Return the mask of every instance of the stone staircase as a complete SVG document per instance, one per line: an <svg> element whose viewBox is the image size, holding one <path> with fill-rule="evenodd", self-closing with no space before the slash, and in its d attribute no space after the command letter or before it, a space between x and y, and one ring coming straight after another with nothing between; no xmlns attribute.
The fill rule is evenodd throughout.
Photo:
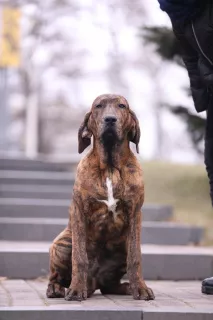
<svg viewBox="0 0 213 320"><path fill-rule="evenodd" d="M40 277L46 277L48 273L48 254L49 246L54 237L63 230L67 223L68 217L68 208L70 203L75 174L76 162L70 163L52 163L45 161L32 161L24 159L13 159L1 158L0 163L0 277L5 277L11 279L23 279L21 280L8 280L0 281L0 301L1 299L1 282L3 287L9 283L22 283ZM213 248L209 248L200 246L203 234L202 228L172 222L173 209L169 206L151 205L145 205L143 209L142 242L143 273L145 278L152 281L160 280L173 281L189 281L201 280L206 277L213 275ZM0 307L0 319L8 319L3 312L4 304L2 310ZM85 319L76 313L71 315L76 319ZM132 319L130 315L125 314L124 319ZM22 319L22 312L16 319ZM52 315L45 313L48 319ZM117 319L122 319L120 312ZM113 319L117 317L112 311ZM195 319L190 317L184 318L179 319ZM172 281L171 286L177 286ZM29 318L37 316L30 314ZM213 306L211 316L213 320ZM9 319L13 317L11 311ZM110 314L107 319L112 319ZM196 319L205 319L201 317Z"/></svg>

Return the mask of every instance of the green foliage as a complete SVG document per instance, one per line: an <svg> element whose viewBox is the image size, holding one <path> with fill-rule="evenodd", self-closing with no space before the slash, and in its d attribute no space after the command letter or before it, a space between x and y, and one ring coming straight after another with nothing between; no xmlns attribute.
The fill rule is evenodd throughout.
<svg viewBox="0 0 213 320"><path fill-rule="evenodd" d="M154 45L155 50L158 55L164 60L176 63L179 65L184 66L181 57L181 49L179 45L178 41L174 35L173 31L167 27L144 27L146 28L141 28L140 33L141 37L144 39L145 43ZM169 109L172 113L180 118L186 123L187 129L194 147L198 153L203 153L202 142L204 138L206 120L202 118L198 115L191 113L188 108L181 106L172 106L166 105L167 109ZM190 89L188 87L187 91L191 93Z"/></svg>
<svg viewBox="0 0 213 320"><path fill-rule="evenodd" d="M188 132L190 134L191 140L195 149L199 154L203 154L203 141L205 133L205 126L206 120L195 114L193 114L186 108L182 106L177 106L170 108L173 114L174 114L180 117L186 123Z"/></svg>
<svg viewBox="0 0 213 320"><path fill-rule="evenodd" d="M147 43L151 43L155 44L156 50L155 48L156 51L163 59L168 60L174 60L179 56L180 58L180 49L178 43L178 42L170 28L166 27L146 27L142 29L141 30L141 35L145 41Z"/></svg>

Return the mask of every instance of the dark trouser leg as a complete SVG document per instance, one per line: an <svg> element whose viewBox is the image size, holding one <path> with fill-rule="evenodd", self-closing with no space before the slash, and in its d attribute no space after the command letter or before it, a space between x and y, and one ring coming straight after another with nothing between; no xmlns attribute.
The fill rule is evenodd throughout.
<svg viewBox="0 0 213 320"><path fill-rule="evenodd" d="M213 105L212 105L207 112L206 134L205 139L205 163L207 172L209 179L210 189L210 193L212 204L213 207Z"/></svg>

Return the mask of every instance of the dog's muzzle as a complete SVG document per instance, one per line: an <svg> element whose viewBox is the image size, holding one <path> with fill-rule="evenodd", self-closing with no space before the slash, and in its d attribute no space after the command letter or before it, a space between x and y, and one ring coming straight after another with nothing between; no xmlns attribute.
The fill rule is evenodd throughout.
<svg viewBox="0 0 213 320"><path fill-rule="evenodd" d="M106 116L104 120L105 124L105 125L110 126L114 126L117 121L117 118L114 116L107 116L107 118Z"/></svg>
<svg viewBox="0 0 213 320"><path fill-rule="evenodd" d="M114 145L118 139L118 137L116 127L117 118L114 116L108 116L104 118L104 122L102 134L102 141L105 146L107 145L110 146Z"/></svg>

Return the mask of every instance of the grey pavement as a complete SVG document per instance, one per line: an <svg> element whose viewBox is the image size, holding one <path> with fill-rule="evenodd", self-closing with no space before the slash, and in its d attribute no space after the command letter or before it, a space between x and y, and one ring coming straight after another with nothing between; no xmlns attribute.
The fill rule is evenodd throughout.
<svg viewBox="0 0 213 320"><path fill-rule="evenodd" d="M69 159L54 159L53 161L52 157L41 157L40 159L34 160L30 160L26 158L20 158L4 157L0 156L0 170L21 170L26 171L24 170L39 171L58 171L75 170L79 161L81 157L78 155L71 155L73 156Z"/></svg>
<svg viewBox="0 0 213 320"><path fill-rule="evenodd" d="M64 320L69 319L83 320L96 319L119 320L123 319L158 320L213 320L213 296L210 296L201 294L201 286L200 282L191 282L147 281L147 285L153 289L156 297L155 301L136 301L130 296L101 295L98 291L90 298L82 302L72 302L61 299L47 299L45 295L47 284L47 280L42 278L35 280L10 280L2 278L0 282L0 320L10 319L23 320L29 319L33 320L41 319L48 320L53 318L56 319L59 317Z"/></svg>
<svg viewBox="0 0 213 320"><path fill-rule="evenodd" d="M213 247L172 246L142 245L142 258L143 274L146 279L155 280L200 280L205 277L213 275ZM42 275L47 275L49 263L49 253L50 242L36 242L0 241L0 275L12 278L19 278L28 279L35 278Z"/></svg>
<svg viewBox="0 0 213 320"><path fill-rule="evenodd" d="M48 186L44 185L16 184L1 184L0 187L0 197L3 198L14 198L35 199L63 199L67 200L71 198L72 188L73 183L71 180L70 186L58 185L59 186L54 185L50 185Z"/></svg>
<svg viewBox="0 0 213 320"><path fill-rule="evenodd" d="M52 241L67 225L69 219L34 218L20 218L0 217L0 240L19 241ZM203 233L203 229L198 227L170 222L152 222L144 221L142 225L142 229L141 242L144 244L180 245L195 244L199 244L202 238Z"/></svg>
<svg viewBox="0 0 213 320"><path fill-rule="evenodd" d="M34 171L24 171L12 170L14 171L8 170L0 170L0 178L1 184L25 184L38 185L36 184L43 185L73 185L75 177L75 173L66 172L62 172Z"/></svg>
<svg viewBox="0 0 213 320"><path fill-rule="evenodd" d="M43 217L50 218L68 218L68 208L70 204L70 200L57 199L32 199L0 198L0 217L35 217L39 218ZM172 207L164 205L144 205L142 210L143 214L143 221L157 221L168 220L172 218L173 212ZM70 195L72 195L72 189L70 186Z"/></svg>

